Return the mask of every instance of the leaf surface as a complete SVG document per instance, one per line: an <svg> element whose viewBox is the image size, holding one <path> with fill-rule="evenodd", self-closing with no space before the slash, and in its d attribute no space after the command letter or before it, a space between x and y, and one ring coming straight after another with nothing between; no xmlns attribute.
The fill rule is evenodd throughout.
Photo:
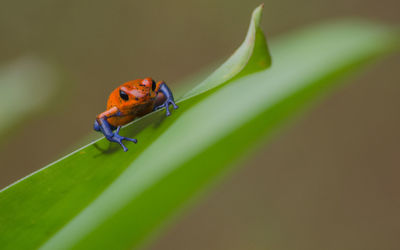
<svg viewBox="0 0 400 250"><path fill-rule="evenodd" d="M398 43L398 35L386 27L363 21L350 20L325 24L309 28L287 35L272 42L270 47L274 65L267 70L270 60L266 44L255 44L265 41L258 27L261 10L260 6L253 15L250 27L255 37L242 45L230 59L195 89L187 94L179 103L180 108L167 118L164 111L154 112L123 128L122 134L140 140L137 145L127 145L130 150L125 154L118 145L112 145L103 138L74 152L3 190L0 194L0 244L3 249L30 249L40 247L44 249L127 249L140 246L161 225L208 184L231 166L233 162L250 150L258 142L269 135L291 115L332 86L337 80L358 68L366 62L395 48Z"/></svg>

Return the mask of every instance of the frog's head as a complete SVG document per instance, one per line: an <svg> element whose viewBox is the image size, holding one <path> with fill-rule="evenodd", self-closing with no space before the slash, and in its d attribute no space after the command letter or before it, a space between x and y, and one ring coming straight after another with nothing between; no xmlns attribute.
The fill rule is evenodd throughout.
<svg viewBox="0 0 400 250"><path fill-rule="evenodd" d="M121 110L125 110L132 109L136 106L139 106L148 104L151 102L153 102L157 94L156 91L156 83L153 79L149 78L143 79L138 79L124 83L119 87L114 90L109 99L110 101L108 106L117 106Z"/></svg>

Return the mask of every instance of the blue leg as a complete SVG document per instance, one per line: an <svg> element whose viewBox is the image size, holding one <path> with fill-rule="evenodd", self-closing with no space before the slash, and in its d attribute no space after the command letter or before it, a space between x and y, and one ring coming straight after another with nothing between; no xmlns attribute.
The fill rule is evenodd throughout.
<svg viewBox="0 0 400 250"><path fill-rule="evenodd" d="M100 118L100 123L96 120L94 124L94 130L99 131L101 131L109 141L119 143L122 147L125 152L128 150L124 145L121 140L125 140L137 143L137 140L131 138L120 136L119 133L121 126L117 127L116 133L111 131L114 129L107 121L106 118Z"/></svg>
<svg viewBox="0 0 400 250"><path fill-rule="evenodd" d="M169 105L173 105L174 110L175 109L178 109L178 106L175 104L173 95L171 91L165 83L162 83L160 86L159 91L161 91L164 95L166 97L166 101L162 104L154 108L153 110L157 110L162 108L165 107L166 109L166 116L170 116Z"/></svg>
<svg viewBox="0 0 400 250"><path fill-rule="evenodd" d="M99 123L98 124L97 120L95 120L94 125L94 127L93 127L95 131L101 131Z"/></svg>

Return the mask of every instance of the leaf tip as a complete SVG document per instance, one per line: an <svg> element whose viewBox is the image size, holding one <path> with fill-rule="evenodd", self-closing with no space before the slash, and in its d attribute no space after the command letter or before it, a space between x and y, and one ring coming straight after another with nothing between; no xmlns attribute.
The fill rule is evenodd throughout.
<svg viewBox="0 0 400 250"><path fill-rule="evenodd" d="M261 19L264 6L264 3L260 4L257 8L255 8L252 14L252 20L254 20L254 21L257 27L258 26L259 26Z"/></svg>

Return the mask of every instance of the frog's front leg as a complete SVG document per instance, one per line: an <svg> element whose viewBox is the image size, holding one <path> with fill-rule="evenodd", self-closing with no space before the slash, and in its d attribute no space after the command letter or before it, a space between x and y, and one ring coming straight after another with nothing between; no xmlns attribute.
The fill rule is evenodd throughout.
<svg viewBox="0 0 400 250"><path fill-rule="evenodd" d="M128 150L122 142L122 140L127 140L132 142L137 143L137 141L138 140L118 135L121 127L122 126L118 126L116 131L114 133L113 131L115 128L110 125L107 120L107 119L111 117L120 115L120 113L116 107L113 107L113 108L104 112L97 116L96 121L95 119L94 129L97 131L101 131L104 135L109 141L119 143L122 147L125 152Z"/></svg>
<svg viewBox="0 0 400 250"><path fill-rule="evenodd" d="M154 108L153 110L157 110L162 108L165 107L166 109L166 116L170 116L169 105L173 105L174 110L175 109L178 109L178 107L175 103L173 95L171 91L164 81L157 83L157 92L161 92L165 97L166 99L163 104L160 105Z"/></svg>

